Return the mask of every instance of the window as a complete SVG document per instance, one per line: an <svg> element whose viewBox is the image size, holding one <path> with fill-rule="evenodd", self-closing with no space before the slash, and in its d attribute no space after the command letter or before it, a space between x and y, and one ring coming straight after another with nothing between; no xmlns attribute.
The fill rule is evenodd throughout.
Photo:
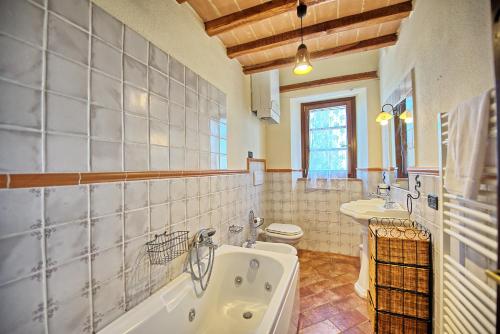
<svg viewBox="0 0 500 334"><path fill-rule="evenodd" d="M227 120L224 118L218 120L210 119L210 153L211 169L227 169Z"/></svg>
<svg viewBox="0 0 500 334"><path fill-rule="evenodd" d="M313 174L327 177L343 175L352 178L356 177L356 153L355 110L355 97L346 98L302 104L301 120L302 134L302 158L303 176L306 177Z"/></svg>

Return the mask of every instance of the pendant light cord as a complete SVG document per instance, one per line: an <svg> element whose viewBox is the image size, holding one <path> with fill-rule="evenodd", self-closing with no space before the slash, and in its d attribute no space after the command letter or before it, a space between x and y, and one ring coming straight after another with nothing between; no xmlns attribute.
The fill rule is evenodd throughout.
<svg viewBox="0 0 500 334"><path fill-rule="evenodd" d="M301 44L303 44L303 22L302 24L303 20L303 16L300 17L300 22L301 26L300 28L301 34Z"/></svg>

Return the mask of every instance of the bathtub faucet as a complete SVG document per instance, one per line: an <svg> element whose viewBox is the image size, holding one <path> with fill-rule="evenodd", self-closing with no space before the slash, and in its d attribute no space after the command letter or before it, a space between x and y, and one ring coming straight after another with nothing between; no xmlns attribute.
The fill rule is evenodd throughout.
<svg viewBox="0 0 500 334"><path fill-rule="evenodd" d="M217 248L217 245L213 243L212 237L216 232L217 231L213 228L208 228L204 229L201 229L195 234L193 242L201 246L208 246L212 248Z"/></svg>
<svg viewBox="0 0 500 334"><path fill-rule="evenodd" d="M189 251L188 261L193 281L198 282L202 291L206 291L211 276L215 258L215 250L218 246L213 243L212 237L217 231L213 228L207 228L205 229L200 229L195 235ZM200 255L200 247L203 246L208 247L208 258L205 267L201 265L202 258Z"/></svg>

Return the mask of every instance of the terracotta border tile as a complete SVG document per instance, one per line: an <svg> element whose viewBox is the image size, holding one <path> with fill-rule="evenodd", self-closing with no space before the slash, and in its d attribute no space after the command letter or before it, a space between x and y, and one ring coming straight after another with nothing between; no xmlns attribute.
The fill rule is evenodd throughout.
<svg viewBox="0 0 500 334"><path fill-rule="evenodd" d="M0 175L0 188L7 188L8 186L8 175Z"/></svg>
<svg viewBox="0 0 500 334"><path fill-rule="evenodd" d="M22 188L37 187L54 186L75 185L79 184L80 178L80 173L44 173L42 174L19 174L9 175L10 179L9 188Z"/></svg>
<svg viewBox="0 0 500 334"><path fill-rule="evenodd" d="M439 174L439 169L436 167L414 167L412 168L408 168L408 174L414 174L427 175L438 176Z"/></svg>
<svg viewBox="0 0 500 334"><path fill-rule="evenodd" d="M126 172L126 180L142 180L155 179L159 178L160 172L140 171L138 172Z"/></svg>
<svg viewBox="0 0 500 334"><path fill-rule="evenodd" d="M0 188L26 188L33 187L56 186L73 185L110 182L117 182L131 180L144 180L166 178L196 177L207 176L239 174L248 174L248 170L198 170L184 171L149 171L127 172L105 172L61 173L15 174L0 174Z"/></svg>
<svg viewBox="0 0 500 334"><path fill-rule="evenodd" d="M80 184L100 183L109 182L117 182L122 181L126 179L126 173L122 172L105 172L101 173L81 173Z"/></svg>
<svg viewBox="0 0 500 334"><path fill-rule="evenodd" d="M249 172L250 168L250 164L251 162L255 162L259 163L259 162L264 164L264 171L267 171L267 163L266 159L251 158L247 158L247 169Z"/></svg>
<svg viewBox="0 0 500 334"><path fill-rule="evenodd" d="M280 173L293 172L302 172L302 169L266 169L266 172Z"/></svg>

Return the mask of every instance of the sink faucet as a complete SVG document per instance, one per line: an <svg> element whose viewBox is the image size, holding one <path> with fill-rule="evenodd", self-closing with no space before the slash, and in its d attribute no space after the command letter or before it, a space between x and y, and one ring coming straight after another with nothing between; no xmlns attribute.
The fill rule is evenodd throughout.
<svg viewBox="0 0 500 334"><path fill-rule="evenodd" d="M378 192L369 194L370 199L371 198L380 198L385 200L384 207L384 209L392 209L394 208L396 203L392 200L390 189L390 186L383 188L379 185L377 187L377 191Z"/></svg>
<svg viewBox="0 0 500 334"><path fill-rule="evenodd" d="M250 210L249 215L249 238L247 239L246 246L244 247L251 248L255 245L257 238L257 228L261 226L265 220L262 218L255 217L253 210Z"/></svg>

